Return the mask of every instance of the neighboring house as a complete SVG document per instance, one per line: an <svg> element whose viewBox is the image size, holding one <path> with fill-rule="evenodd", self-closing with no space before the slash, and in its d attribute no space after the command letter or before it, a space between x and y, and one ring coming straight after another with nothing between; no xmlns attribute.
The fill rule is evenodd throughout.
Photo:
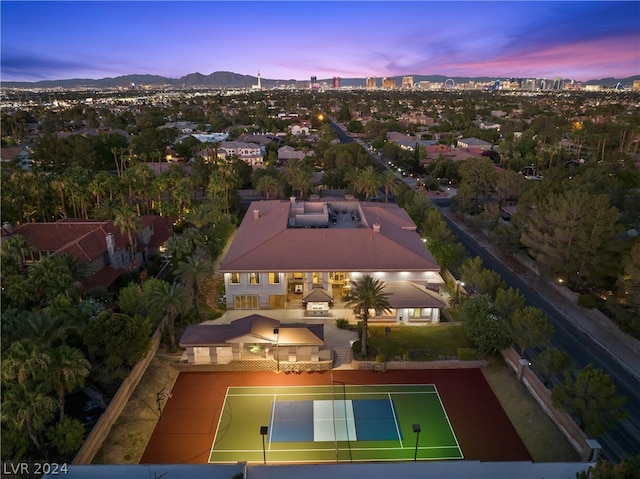
<svg viewBox="0 0 640 479"><path fill-rule="evenodd" d="M260 145L252 143L233 141L223 141L218 148L218 158L222 159L226 159L231 156L235 156L246 162L253 167L259 167L263 166L263 153Z"/></svg>
<svg viewBox="0 0 640 479"><path fill-rule="evenodd" d="M291 134L296 136L301 135L309 135L310 131L310 122L307 120L303 120L298 123L290 125L289 130Z"/></svg>
<svg viewBox="0 0 640 479"><path fill-rule="evenodd" d="M492 149L492 144L483 140L473 137L468 138L457 139L457 147L464 149L476 150L476 149L485 151Z"/></svg>
<svg viewBox="0 0 640 479"><path fill-rule="evenodd" d="M290 146L286 145L278 148L278 161L282 163L288 163L291 161L295 162L304 159L306 155L305 152L297 150Z"/></svg>
<svg viewBox="0 0 640 479"><path fill-rule="evenodd" d="M87 276L83 281L85 288L108 287L129 267L132 248L134 256L134 267L139 267L159 253L160 246L173 234L174 217L143 216L143 229L134 240L134 244L130 245L126 234L122 234L112 221L94 221L70 219L64 219L51 223L26 223L15 228L11 233L23 236L34 248L35 252L28 258L28 262L38 262L41 257L50 255L68 253L86 267Z"/></svg>
<svg viewBox="0 0 640 479"><path fill-rule="evenodd" d="M308 315L328 314L331 307L344 307L344 297L349 291L354 280L366 274L384 281L392 308L391 314L374 313L373 320L420 322L438 322L445 302L438 293L440 286L444 284L437 264L416 231L416 226L406 212L395 204L367 203L344 199L300 202L293 198L288 201L260 201L252 203L220 267L224 277L227 309L254 309L285 308L294 301L304 300ZM314 289L321 289L323 293L320 299L307 296Z"/></svg>
<svg viewBox="0 0 640 479"><path fill-rule="evenodd" d="M225 324L216 325L210 324L188 325L179 343L180 347L186 350L187 362L191 364L225 364L235 360L267 359L288 362L304 361L313 362L331 359L331 352L323 349L324 343L324 324L281 324L280 321L257 314L254 314Z"/></svg>
<svg viewBox="0 0 640 479"><path fill-rule="evenodd" d="M24 147L9 147L5 148L0 148L0 155L2 162L7 162L14 161L24 170L29 170L33 162L29 157L29 150Z"/></svg>

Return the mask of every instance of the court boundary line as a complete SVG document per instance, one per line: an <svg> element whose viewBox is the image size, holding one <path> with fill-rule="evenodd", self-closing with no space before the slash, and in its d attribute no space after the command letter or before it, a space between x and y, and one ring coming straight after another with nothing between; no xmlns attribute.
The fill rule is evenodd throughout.
<svg viewBox="0 0 640 479"><path fill-rule="evenodd" d="M277 394L273 394L272 408L270 421L269 428L269 440L268 438L269 445L268 449L270 452L271 448L272 438L274 419L275 413L275 407Z"/></svg>
<svg viewBox="0 0 640 479"><path fill-rule="evenodd" d="M380 392L370 391L356 392L351 394L372 395L382 395L386 393L390 400L400 444L400 447L364 447L349 448L350 451L402 451L406 450L400 437L395 409L392 401L391 394L436 394L440 405L456 444L448 446L418 446L418 450L456 449L458 456L440 456L436 458L422 458L421 461L442 460L464 460L464 455L436 385L432 383L426 384L342 384L346 388L388 388L399 387L418 388L428 386L432 387L433 391L397 391L392 392L386 391ZM223 413L227 403L227 397L273 397L272 413L270 421L269 442L268 451L274 453L319 452L334 451L338 453L337 447L328 449L325 448L271 449L271 436L273 429L273 410L278 395L286 397L288 396L329 395L335 400L333 391L326 393L265 393L229 394L229 390L236 389L265 389L265 386L229 386L226 391L216 431L207 462L209 464L237 463L237 461L213 461L213 454L236 453L252 453L261 452L262 449L215 450L214 448L222 420ZM321 385L299 386L267 386L267 387L291 389L332 388L333 384ZM312 462L316 463L331 463L340 462L337 458L333 460L317 459ZM382 459L383 462L391 462L408 461L403 458ZM372 459L356 459L350 458L349 462L372 462ZM299 460L287 461L275 461L283 464L290 463L299 463ZM349 441L339 441L335 442L351 442Z"/></svg>
<svg viewBox="0 0 640 479"><path fill-rule="evenodd" d="M225 393L222 406L220 410L220 414L218 422L210 450L208 462L210 463L212 458L216 442L218 435L219 430L220 432L220 426L225 408L227 401L228 392L231 387L227 387Z"/></svg>
<svg viewBox="0 0 640 479"><path fill-rule="evenodd" d="M399 427L397 420L396 414L395 413L395 409L393 401L391 397L391 393L387 393L388 395L389 401L393 416L395 425L396 426L396 430L400 444L401 448L404 449L404 448Z"/></svg>
<svg viewBox="0 0 640 479"><path fill-rule="evenodd" d="M448 414L445 408L440 395L435 384L433 386L436 391L438 399L440 403L441 407L453 436L456 443L456 447L457 447L462 457L462 459L464 459L464 455L460 446L454 429L452 425L448 416Z"/></svg>

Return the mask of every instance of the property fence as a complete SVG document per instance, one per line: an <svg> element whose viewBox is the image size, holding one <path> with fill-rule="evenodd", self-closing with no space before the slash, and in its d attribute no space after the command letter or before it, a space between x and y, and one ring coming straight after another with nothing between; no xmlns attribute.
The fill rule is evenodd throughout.
<svg viewBox="0 0 640 479"><path fill-rule="evenodd" d="M316 372L330 371L333 366L333 360L315 361L304 361L294 362L269 360L264 359L235 360L224 364L215 364L211 363L201 364L192 364L185 362L178 362L173 364L173 367L180 371L191 372L264 372L268 371L289 373Z"/></svg>
<svg viewBox="0 0 640 479"><path fill-rule="evenodd" d="M165 316L156 329L152 336L152 345L146 356L135 365L127 377L120 386L107 408L101 416L91 431L73 460L71 464L90 464L109 433L113 425L119 417L141 379L146 371L149 364L156 353L160 343L163 329L168 318Z"/></svg>
<svg viewBox="0 0 640 479"><path fill-rule="evenodd" d="M530 368L528 360L523 360L512 347L503 351L502 354L508 364L516 373L517 378L522 381L527 388L543 409L554 422L579 454L582 461L589 462L595 461L600 453L601 447L597 441L589 438L585 433L566 412L553 406L551 399L551 392Z"/></svg>
<svg viewBox="0 0 640 479"><path fill-rule="evenodd" d="M386 362L366 361L361 361L351 360L351 368L359 370L370 370L382 372L389 370L445 369L470 369L479 368L487 365L487 360L475 360L465 361L453 359L454 360L422 361L390 361Z"/></svg>

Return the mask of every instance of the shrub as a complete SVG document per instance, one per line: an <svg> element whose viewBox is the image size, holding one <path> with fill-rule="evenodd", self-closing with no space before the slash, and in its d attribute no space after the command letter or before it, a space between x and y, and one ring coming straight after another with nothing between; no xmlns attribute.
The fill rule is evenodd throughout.
<svg viewBox="0 0 640 479"><path fill-rule="evenodd" d="M350 325L348 320L345 318L337 318L335 321L336 327L340 329L350 329Z"/></svg>
<svg viewBox="0 0 640 479"><path fill-rule="evenodd" d="M375 356L375 361L378 363L382 363L386 362L387 359L385 355L380 353Z"/></svg>
<svg viewBox="0 0 640 479"><path fill-rule="evenodd" d="M586 293L581 293L578 298L578 305L583 308L594 309L598 307L598 300L593 295Z"/></svg>

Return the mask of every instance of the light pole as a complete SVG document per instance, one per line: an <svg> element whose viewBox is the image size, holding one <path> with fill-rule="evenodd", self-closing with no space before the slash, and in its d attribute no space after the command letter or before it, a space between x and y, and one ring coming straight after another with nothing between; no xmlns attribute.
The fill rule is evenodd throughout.
<svg viewBox="0 0 640 479"><path fill-rule="evenodd" d="M391 331L391 328L387 326L386 328L385 326L385 361L388 361L388 336Z"/></svg>
<svg viewBox="0 0 640 479"><path fill-rule="evenodd" d="M262 437L263 457L263 463L266 464L266 456L265 441L265 437L268 433L268 426L261 426L260 429L260 433Z"/></svg>
<svg viewBox="0 0 640 479"><path fill-rule="evenodd" d="M465 283L460 280L457 280L455 281L456 285L455 293L456 295L456 301L459 301L460 297L460 289L461 285L463 288L465 285Z"/></svg>
<svg viewBox="0 0 640 479"><path fill-rule="evenodd" d="M278 348L279 344L279 328L274 328L273 331L274 336L275 334L276 340L276 352L275 350L276 356L277 366L277 370L279 373L279 352Z"/></svg>
<svg viewBox="0 0 640 479"><path fill-rule="evenodd" d="M421 431L421 429L420 424L413 424L413 432L416 433L416 440L414 458L414 462L417 461L418 443L419 439L419 435Z"/></svg>

